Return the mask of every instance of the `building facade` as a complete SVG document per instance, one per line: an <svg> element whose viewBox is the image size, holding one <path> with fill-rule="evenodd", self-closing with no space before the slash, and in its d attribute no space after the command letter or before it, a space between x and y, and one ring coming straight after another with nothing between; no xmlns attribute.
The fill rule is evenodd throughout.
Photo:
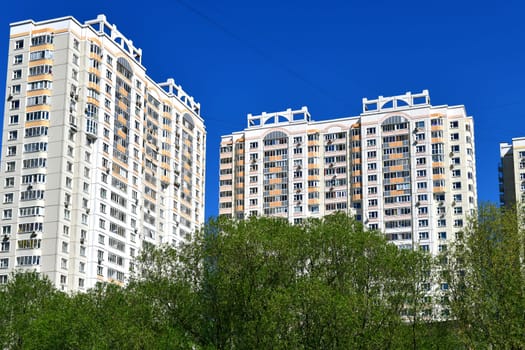
<svg viewBox="0 0 525 350"><path fill-rule="evenodd" d="M242 131L223 136L221 140L219 214L242 219L251 215L267 215L283 217L297 224L310 217L319 217L338 211L346 211L372 229L378 229L385 233L390 241L403 248L418 248L435 254L445 249L466 223L466 217L475 211L477 200L473 121L466 113L464 106L431 106L428 90L421 93L379 98L374 100L363 99L363 109L360 116L313 122L306 107L299 110L248 116L248 127Z"/></svg>
<svg viewBox="0 0 525 350"><path fill-rule="evenodd" d="M133 266L133 259L144 246L178 242L190 238L192 232L204 222L204 188L206 132L198 103L171 79L158 84L149 77L141 63L142 52L101 15L83 25L71 16L39 22L30 20L11 24L0 178L1 221L0 282L6 283L10 272L17 270L35 270L48 276L55 285L64 290L75 291L93 287L99 280L123 284Z"/></svg>
<svg viewBox="0 0 525 350"><path fill-rule="evenodd" d="M500 199L501 205L508 206L518 205L525 202L525 137L521 137L517 138L513 138L511 143L500 143L500 165L499 169Z"/></svg>

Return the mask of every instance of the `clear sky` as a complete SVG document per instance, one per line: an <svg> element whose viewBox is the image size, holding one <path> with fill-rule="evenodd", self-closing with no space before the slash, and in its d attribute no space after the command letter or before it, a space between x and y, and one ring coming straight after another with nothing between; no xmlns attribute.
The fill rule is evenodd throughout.
<svg viewBox="0 0 525 350"><path fill-rule="evenodd" d="M199 102L208 132L206 194L206 216L215 216L218 212L218 147L221 135L246 128L246 115L307 106L314 120L357 115L361 112L361 99L429 90L432 104L465 105L468 114L474 116L477 165L478 196L480 201L498 202L498 180L499 142L510 142L513 137L525 136L525 108L521 107L525 94L525 3L518 1L487 2L482 0L396 1L349 0L299 1L272 0L254 1L168 0L164 1L98 0L85 1L71 0L20 0L10 2L0 13L0 67L7 67L9 23L29 19L37 21L70 15L82 22L92 19L101 13L138 47L143 49L143 62L149 76L159 82L171 77ZM5 92L5 70L0 70L0 89Z"/></svg>

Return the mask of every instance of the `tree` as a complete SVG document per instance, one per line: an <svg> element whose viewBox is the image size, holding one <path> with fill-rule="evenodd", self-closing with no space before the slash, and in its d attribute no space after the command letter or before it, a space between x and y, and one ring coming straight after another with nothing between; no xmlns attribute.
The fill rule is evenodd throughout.
<svg viewBox="0 0 525 350"><path fill-rule="evenodd" d="M194 241L177 248L166 246L145 252L140 259L137 275L129 286L136 291L142 290L144 297L170 325L192 345L221 349L231 348L314 349L322 348L343 349L368 349L393 347L406 327L399 313L413 301L408 297L414 294L413 287L428 269L421 254L410 250L400 250L387 242L381 233L365 230L360 223L342 212L319 219L309 220L302 226L292 226L286 220L271 218L251 218L245 221L223 219L211 220L196 236Z"/></svg>
<svg viewBox="0 0 525 350"><path fill-rule="evenodd" d="M477 218L471 220L454 247L448 256L444 276L449 286L449 305L452 318L458 321L458 333L464 343L473 348L505 348L512 349L525 348L525 335L523 328L525 313L525 284L523 258L524 233L515 209L498 208L493 205L484 205L479 208Z"/></svg>
<svg viewBox="0 0 525 350"><path fill-rule="evenodd" d="M54 334L57 330L53 328L53 324L60 323L61 314L60 310L67 297L62 293L57 291L49 280L35 272L17 273L12 275L8 283L0 288L0 343L2 348L19 349L61 348L61 338L55 339ZM55 322L47 323L43 321L52 321L50 315L54 315Z"/></svg>

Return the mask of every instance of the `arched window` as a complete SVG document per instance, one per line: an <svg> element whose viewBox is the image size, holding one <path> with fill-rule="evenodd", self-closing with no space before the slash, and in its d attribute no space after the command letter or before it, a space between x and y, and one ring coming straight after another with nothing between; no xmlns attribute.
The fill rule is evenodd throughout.
<svg viewBox="0 0 525 350"><path fill-rule="evenodd" d="M383 132L396 131L394 130L408 129L408 121L405 117L396 115L397 116L392 116L386 119L382 124L382 126Z"/></svg>
<svg viewBox="0 0 525 350"><path fill-rule="evenodd" d="M284 144L288 144L288 137L284 132L278 131L274 131L265 136L264 141L264 145L267 146Z"/></svg>
<svg viewBox="0 0 525 350"><path fill-rule="evenodd" d="M129 80L131 80L133 73L132 69L128 61L121 57L122 58L118 58L117 63L117 71L123 75L123 76Z"/></svg>
<svg viewBox="0 0 525 350"><path fill-rule="evenodd" d="M194 125L193 118L187 113L183 115L183 121L182 119L183 127L184 125L187 129L192 130L194 129Z"/></svg>

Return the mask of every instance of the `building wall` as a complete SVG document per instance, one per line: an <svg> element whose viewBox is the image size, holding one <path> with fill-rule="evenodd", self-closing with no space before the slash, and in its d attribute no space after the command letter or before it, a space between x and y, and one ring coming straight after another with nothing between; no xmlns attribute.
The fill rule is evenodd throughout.
<svg viewBox="0 0 525 350"><path fill-rule="evenodd" d="M347 211L370 228L381 230L389 239L402 248L419 248L436 254L445 249L466 223L466 218L475 210L477 201L473 122L467 115L463 106L431 106L428 90L418 94L409 94L363 101L363 112L358 116L317 122L311 121L306 107L296 111L290 110L256 116L248 115L248 127L242 131L223 136L221 142L220 189L219 214L240 218L252 215L270 215L288 218L291 222L298 223L309 217L319 217L337 211Z"/></svg>
<svg viewBox="0 0 525 350"><path fill-rule="evenodd" d="M525 200L525 138L522 137L518 138L513 138L511 144L505 143L500 144L500 189L500 200L502 205L509 206L521 203Z"/></svg>
<svg viewBox="0 0 525 350"><path fill-rule="evenodd" d="M11 24L6 98L0 178L0 199L2 203L2 241L0 281L6 282L8 273L16 269L34 269L47 275L57 285L66 290L80 290L94 286L97 281L124 283L133 265L133 259L144 246L165 243L177 243L190 237L192 232L204 222L205 130L199 104L171 79L163 83L157 83L147 76L141 62L142 52L101 16L83 25L70 16L36 23L30 20Z"/></svg>

